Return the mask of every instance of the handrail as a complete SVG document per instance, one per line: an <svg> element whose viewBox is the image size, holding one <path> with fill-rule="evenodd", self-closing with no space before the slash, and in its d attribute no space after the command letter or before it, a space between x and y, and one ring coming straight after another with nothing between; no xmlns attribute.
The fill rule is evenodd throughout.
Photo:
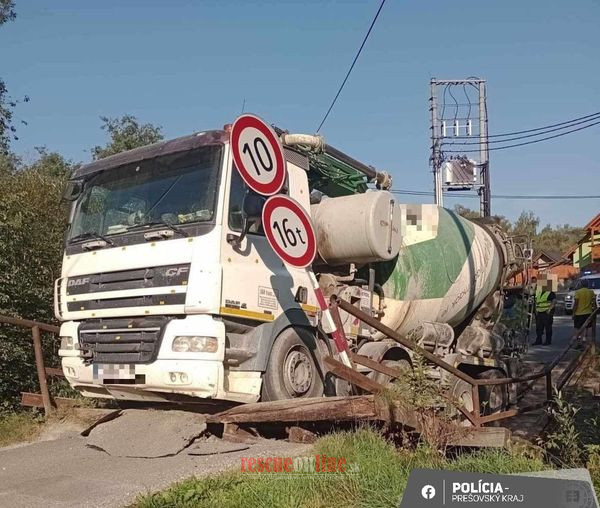
<svg viewBox="0 0 600 508"><path fill-rule="evenodd" d="M37 326L40 330L42 330L57 334L59 333L60 327L52 325L35 321L12 317L8 316L0 315L0 323L9 324L19 326L25 328L32 328Z"/></svg>
<svg viewBox="0 0 600 508"><path fill-rule="evenodd" d="M385 325L375 318L367 314L348 302L341 299L334 294L331 298L331 307L335 314L338 307L362 321L408 349L419 354L439 367L447 371L471 385L473 398L473 414L471 420L476 426L515 415L526 411L511 410L503 411L482 417L480 412L478 386L505 385L535 380L546 377L546 403L553 398L552 371L577 341L578 337L583 333L590 323L597 315L600 309L595 309L580 328L573 333L568 345L553 361L538 372L526 376L495 379L477 379L461 371ZM574 371L581 360L591 348L587 347L575 362L571 362L566 370ZM559 381L559 388L566 383L572 372L562 375Z"/></svg>
<svg viewBox="0 0 600 508"><path fill-rule="evenodd" d="M40 391L42 396L45 413L47 417L53 411L55 404L49 392L47 381L47 372L44 364L42 343L40 331L43 330L58 335L60 329L56 326L31 320L0 315L0 323L12 325L31 329L38 380L40 385Z"/></svg>

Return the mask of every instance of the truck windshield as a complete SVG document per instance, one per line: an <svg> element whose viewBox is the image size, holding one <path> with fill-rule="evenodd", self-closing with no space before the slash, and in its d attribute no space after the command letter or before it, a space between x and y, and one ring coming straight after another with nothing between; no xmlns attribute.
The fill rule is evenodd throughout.
<svg viewBox="0 0 600 508"><path fill-rule="evenodd" d="M184 154L170 155L105 171L87 181L85 188L78 200L69 235L69 241L88 240L93 236L107 237L133 230L139 231L146 224L150 227L161 223L182 227L200 222L211 222L214 216L217 195L222 146L212 144Z"/></svg>

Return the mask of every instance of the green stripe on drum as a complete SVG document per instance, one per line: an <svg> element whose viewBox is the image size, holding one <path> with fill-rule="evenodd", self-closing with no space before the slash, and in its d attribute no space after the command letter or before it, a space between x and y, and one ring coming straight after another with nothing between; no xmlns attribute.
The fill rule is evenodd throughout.
<svg viewBox="0 0 600 508"><path fill-rule="evenodd" d="M463 267L471 250L475 233L474 225L454 212L440 207L437 236L432 239L401 248L399 256L394 260L384 263L379 263L376 269L378 282L383 285L386 296L399 300L428 299L443 298L457 278Z"/></svg>

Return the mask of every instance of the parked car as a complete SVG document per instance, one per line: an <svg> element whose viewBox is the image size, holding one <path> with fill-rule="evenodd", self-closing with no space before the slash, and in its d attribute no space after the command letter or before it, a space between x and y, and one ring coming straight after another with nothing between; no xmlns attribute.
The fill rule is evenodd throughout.
<svg viewBox="0 0 600 508"><path fill-rule="evenodd" d="M588 287L594 291L596 295L596 303L600 308L600 274L592 274L588 275L585 275L579 278L570 286L569 291L565 297L565 310L567 314L572 314L574 305L574 297L575 291L581 287L580 281L584 279L588 281Z"/></svg>

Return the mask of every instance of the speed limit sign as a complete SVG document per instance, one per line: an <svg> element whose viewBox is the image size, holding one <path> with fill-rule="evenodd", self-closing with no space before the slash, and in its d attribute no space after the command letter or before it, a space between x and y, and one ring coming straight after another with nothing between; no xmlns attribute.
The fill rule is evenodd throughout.
<svg viewBox="0 0 600 508"><path fill-rule="evenodd" d="M316 238L310 218L302 206L296 201L286 196L278 195L269 198L264 205L262 213L262 224L269 243L275 252L285 263L298 268L304 268L312 263L316 255Z"/></svg>
<svg viewBox="0 0 600 508"><path fill-rule="evenodd" d="M286 175L286 169L283 148L276 134L270 126L256 116L248 114L243 114L236 119L231 130L231 145L234 162L242 178L251 189L262 195L270 196L279 193L284 183Z"/></svg>

